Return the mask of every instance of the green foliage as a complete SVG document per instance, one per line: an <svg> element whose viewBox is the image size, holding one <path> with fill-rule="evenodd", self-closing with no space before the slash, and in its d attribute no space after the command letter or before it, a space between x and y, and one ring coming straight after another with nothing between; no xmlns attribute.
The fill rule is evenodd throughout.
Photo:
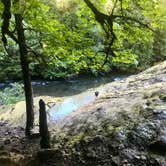
<svg viewBox="0 0 166 166"><path fill-rule="evenodd" d="M95 69L97 71L102 64L98 63L102 59L102 54L98 54L95 50L99 42L101 42L100 38L102 38L100 32L101 30L97 24L96 24L94 19L88 19L93 17L92 16L89 11L85 17L83 5L86 6L83 2L78 9L78 4L73 3L72 7L70 10L66 7L62 15L62 9L55 5L48 6L45 4L38 4L38 8L40 8L40 13L36 11L38 13L28 11L29 13L27 17L27 25L34 28L31 29L35 29L36 32L40 34L40 44L42 45L42 49L37 43L39 43L38 39L34 39L34 43L36 43L34 49L39 51L44 55L47 62L44 66L37 65L35 70L36 72L39 68L43 68L40 72L44 78L54 79L58 77L65 77L69 75L74 75L78 74L83 71L91 71ZM31 32L26 31L27 37ZM32 44L32 37L29 41L30 44ZM36 17L33 15L37 15L39 18L35 19ZM96 30L94 31L93 26Z"/></svg>
<svg viewBox="0 0 166 166"><path fill-rule="evenodd" d="M157 30L154 35L153 51L153 58L154 62L162 61L166 59L166 32L165 34L166 30L166 27L163 27L165 28L159 29Z"/></svg>
<svg viewBox="0 0 166 166"><path fill-rule="evenodd" d="M11 86L12 87L8 87L6 88L2 91L0 91L0 103L3 104L7 104L5 105L12 104L13 104L19 101L24 100L24 95L23 84L16 83L12 83Z"/></svg>
<svg viewBox="0 0 166 166"><path fill-rule="evenodd" d="M37 53L37 56L31 51L28 52L28 59L30 63L30 67L33 76L41 76L48 79L62 78L81 73L87 73L89 72L95 75L101 72L108 72L114 66L121 70L132 71L143 69L148 67L156 61L166 60L165 49L166 42L165 37L166 14L165 7L165 1L163 0L155 1L157 0L130 0L116 1L118 2L115 8L114 15L125 16L125 18L115 18L113 24L113 30L116 36L116 39L112 48L115 54L115 57L110 53L106 64L103 66L106 56L104 52L109 40L106 40L106 36L102 28L96 20L92 12L82 0L30 0L25 3L25 0L19 0L17 5L12 7L12 12L16 13L17 12L22 13L24 20L25 36L29 47ZM12 51L12 56L7 56L1 45L0 48L0 79L5 78L7 79L12 78L21 77L18 54L18 47L10 41L8 48ZM91 0L98 10L105 14L109 15L111 12L115 1L111 0ZM12 17L10 28L13 31L15 25ZM138 22L128 19L129 17L141 21L142 25ZM155 30L155 33L154 33L144 25L147 25ZM0 2L0 9L4 8ZM123 12L121 9L122 6Z"/></svg>
<svg viewBox="0 0 166 166"><path fill-rule="evenodd" d="M21 77L21 70L19 58L20 57L16 56L17 53L13 47L11 46L9 50L8 51L10 52L10 56L9 56L5 53L4 52L2 48L0 46L0 80L3 81L9 79L16 79Z"/></svg>

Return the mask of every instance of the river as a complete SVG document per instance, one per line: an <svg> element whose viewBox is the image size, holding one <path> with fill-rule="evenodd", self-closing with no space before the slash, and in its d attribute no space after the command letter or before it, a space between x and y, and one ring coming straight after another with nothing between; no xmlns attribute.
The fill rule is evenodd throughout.
<svg viewBox="0 0 166 166"><path fill-rule="evenodd" d="M127 76L123 75L114 75L116 76L106 77L97 77L81 78L73 80L65 81L32 81L32 83L35 97L36 96L45 96L45 95L57 97L64 97L76 95L88 90L88 89L95 88L113 81L122 79Z"/></svg>
<svg viewBox="0 0 166 166"><path fill-rule="evenodd" d="M83 105L87 104L95 100L96 96L95 95L95 91L99 91L99 96L107 90L103 88L106 84L116 80L120 80L126 77L127 76L121 75L117 75L115 76L110 77L86 78L81 78L76 80L64 81L60 81L44 82L38 81L32 82L35 96L50 96L60 98L61 102L57 102L49 111L48 121L52 123L68 115L79 107Z"/></svg>
<svg viewBox="0 0 166 166"><path fill-rule="evenodd" d="M62 81L40 81L42 80L36 81L32 81L32 84L34 93L34 97L45 96L50 96L55 99L58 99L54 106L53 106L47 110L48 114L48 120L49 124L53 124L62 119L74 111L79 107L89 103L95 100L96 96L95 97L95 92L97 91L99 92L99 96L105 92L106 92L107 88L107 84L111 82L116 80L120 80L126 77L128 75L122 75L118 74L120 75L114 75L110 77L93 77L87 78L89 77L83 78L79 78L74 80ZM11 81L6 83L1 84L2 88L11 84ZM38 118L38 113L35 113L35 117ZM22 116L22 110L19 116Z"/></svg>

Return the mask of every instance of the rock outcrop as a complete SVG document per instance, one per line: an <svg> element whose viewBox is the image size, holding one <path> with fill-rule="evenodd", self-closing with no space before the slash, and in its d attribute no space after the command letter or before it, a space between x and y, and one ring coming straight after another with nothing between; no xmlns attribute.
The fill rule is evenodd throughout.
<svg viewBox="0 0 166 166"><path fill-rule="evenodd" d="M82 107L71 113L66 117L59 121L53 126L50 129L52 137L51 138L52 149L40 150L41 151L36 150L34 155L29 161L29 165L37 165L36 162L40 165L69 166L146 166L166 166L166 62L163 62L137 75L134 75L124 79L107 84L103 87L104 89L94 101Z"/></svg>
<svg viewBox="0 0 166 166"><path fill-rule="evenodd" d="M104 86L106 93L102 94L93 102L80 108L61 121L60 120L54 128L53 144L54 148L61 149L64 155L64 158L68 157L68 164L65 165L85 165L89 166L93 165L98 166L100 165L105 166L147 166L166 166L166 61L137 75L131 76L123 80L110 83ZM55 158L55 164L56 162L56 156Z"/></svg>

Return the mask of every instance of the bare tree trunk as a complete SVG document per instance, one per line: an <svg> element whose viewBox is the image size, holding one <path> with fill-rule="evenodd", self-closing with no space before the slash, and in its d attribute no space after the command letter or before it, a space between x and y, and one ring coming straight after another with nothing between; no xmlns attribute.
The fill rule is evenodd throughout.
<svg viewBox="0 0 166 166"><path fill-rule="evenodd" d="M25 132L26 136L30 136L31 132L32 127L33 129L34 121L34 112L33 97L33 93L31 83L31 75L29 69L29 64L27 58L27 52L26 43L25 39L23 26L22 21L23 20L21 14L15 14L16 32L17 30L18 41L20 54L20 58L22 70L24 85L25 96L26 104L26 128Z"/></svg>
<svg viewBox="0 0 166 166"><path fill-rule="evenodd" d="M50 135L48 130L47 119L45 104L43 100L41 99L39 102L39 129L41 138L40 143L41 148L43 149L50 148Z"/></svg>

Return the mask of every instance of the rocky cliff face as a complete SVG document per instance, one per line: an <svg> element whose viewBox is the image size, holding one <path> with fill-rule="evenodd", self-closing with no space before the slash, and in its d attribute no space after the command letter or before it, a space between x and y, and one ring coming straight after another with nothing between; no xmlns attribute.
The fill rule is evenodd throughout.
<svg viewBox="0 0 166 166"><path fill-rule="evenodd" d="M101 96L92 103L82 107L73 113L68 117L62 121L58 122L56 127L54 127L55 132L53 138L53 143L54 147L62 151L64 155L70 156L65 165L85 165L89 166L93 165L97 166L101 165L110 166L114 165L119 166L133 166L146 165L150 166L154 165L155 166L159 165L164 166L166 165L166 90L166 62L161 63L137 75L131 76L123 80L114 82L106 85L105 89L107 93L101 94Z"/></svg>
<svg viewBox="0 0 166 166"><path fill-rule="evenodd" d="M28 165L40 165L71 166L152 166L166 166L166 62L163 62L137 75L134 75L120 81L116 81L104 86L104 93L101 92L95 101L78 109L67 117L61 120L57 121L56 125L50 128L52 137L52 149L42 150L37 152Z"/></svg>

